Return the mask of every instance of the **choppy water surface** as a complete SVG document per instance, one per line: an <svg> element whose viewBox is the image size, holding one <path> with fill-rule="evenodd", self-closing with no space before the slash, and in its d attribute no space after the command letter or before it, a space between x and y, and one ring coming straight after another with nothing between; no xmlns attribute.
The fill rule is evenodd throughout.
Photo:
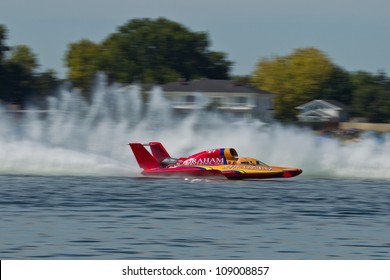
<svg viewBox="0 0 390 280"><path fill-rule="evenodd" d="M390 259L390 181L384 180L294 178L290 180L239 181L212 181L134 178L124 177L4 176L0 177L0 259L231 259Z"/></svg>

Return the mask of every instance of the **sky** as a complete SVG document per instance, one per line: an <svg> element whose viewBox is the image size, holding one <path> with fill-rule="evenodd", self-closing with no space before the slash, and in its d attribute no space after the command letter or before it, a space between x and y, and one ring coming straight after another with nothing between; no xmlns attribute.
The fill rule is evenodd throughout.
<svg viewBox="0 0 390 280"><path fill-rule="evenodd" d="M288 55L296 48L315 47L326 53L333 62L348 71L364 70L372 73L382 70L390 75L390 0L224 0L111 0L107 1L97 0L0 0L0 23L6 26L8 30L7 45L12 46L24 44L29 46L37 57L40 66L39 71L44 71L50 68L55 70L60 78L65 78L67 69L64 65L64 56L69 44L85 38L99 43L120 26L135 18L153 18L164 17L183 25L193 32L207 32L211 43L210 50L226 52L228 59L234 62L231 75L251 75L260 59L277 55Z"/></svg>

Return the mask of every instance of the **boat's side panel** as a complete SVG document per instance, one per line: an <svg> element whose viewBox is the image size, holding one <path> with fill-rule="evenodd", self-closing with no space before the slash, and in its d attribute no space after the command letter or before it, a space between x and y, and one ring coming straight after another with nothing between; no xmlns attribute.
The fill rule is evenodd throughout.
<svg viewBox="0 0 390 280"><path fill-rule="evenodd" d="M170 177L224 177L222 173L218 170L206 169L207 168L197 167L172 167L170 168L158 168L146 170L143 171L142 174L147 176Z"/></svg>
<svg viewBox="0 0 390 280"><path fill-rule="evenodd" d="M226 171L222 171L222 174L226 177L230 179L260 179L275 178L282 177L283 173L284 172L257 172L247 173L243 171L232 170L228 170Z"/></svg>
<svg viewBox="0 0 390 280"><path fill-rule="evenodd" d="M155 168L143 171L142 174L147 176L170 177L210 177L221 176L225 177L229 179L262 179L284 177L284 170L277 168L268 168L258 169L248 168L237 166L232 167L228 165L218 165L208 166L200 166L182 167L184 166L165 168Z"/></svg>
<svg viewBox="0 0 390 280"><path fill-rule="evenodd" d="M283 169L275 168L268 166L242 165L220 165L218 166L210 167L216 170L220 170L225 177L234 179L257 178L257 179L264 178L269 178L282 177L283 173Z"/></svg>

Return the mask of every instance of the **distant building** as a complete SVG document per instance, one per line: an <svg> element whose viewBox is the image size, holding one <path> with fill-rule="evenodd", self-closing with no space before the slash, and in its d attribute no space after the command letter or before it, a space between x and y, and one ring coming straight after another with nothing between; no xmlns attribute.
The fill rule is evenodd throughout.
<svg viewBox="0 0 390 280"><path fill-rule="evenodd" d="M214 110L235 120L252 119L259 119L265 122L269 122L273 120L273 102L274 94L258 89L254 87L231 80L222 80L201 79L197 80L172 82L162 85L163 95L170 100L174 113L186 115L194 110Z"/></svg>
<svg viewBox="0 0 390 280"><path fill-rule="evenodd" d="M349 116L348 115L348 111L346 106L339 102L331 100L314 100L296 107L300 112L297 116L299 121L304 122L330 122L328 121L337 122L342 122L348 120Z"/></svg>

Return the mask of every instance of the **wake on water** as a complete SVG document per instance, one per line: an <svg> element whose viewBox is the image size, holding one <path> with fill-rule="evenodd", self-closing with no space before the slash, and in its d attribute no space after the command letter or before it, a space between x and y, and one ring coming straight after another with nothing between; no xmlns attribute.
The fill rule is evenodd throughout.
<svg viewBox="0 0 390 280"><path fill-rule="evenodd" d="M172 156L185 156L207 149L225 147L235 147L241 156L251 156L272 165L282 165L302 168L305 172L300 176L390 179L390 138L388 133L380 144L374 137L363 137L361 141L345 145L336 139L319 138L311 130L279 125L263 125L259 123L233 123L211 113L197 112L183 119L174 118L168 102L164 99L159 88L154 88L149 94L148 102L144 107L140 88L135 85L126 87L108 86L103 75L97 79L96 87L90 103L86 103L76 91L60 90L58 97L48 98L48 110L43 114L35 110L28 110L23 114L8 113L4 108L0 108L0 174L57 175L139 176L139 168L129 147L127 142L140 142L159 141L163 143Z"/></svg>

